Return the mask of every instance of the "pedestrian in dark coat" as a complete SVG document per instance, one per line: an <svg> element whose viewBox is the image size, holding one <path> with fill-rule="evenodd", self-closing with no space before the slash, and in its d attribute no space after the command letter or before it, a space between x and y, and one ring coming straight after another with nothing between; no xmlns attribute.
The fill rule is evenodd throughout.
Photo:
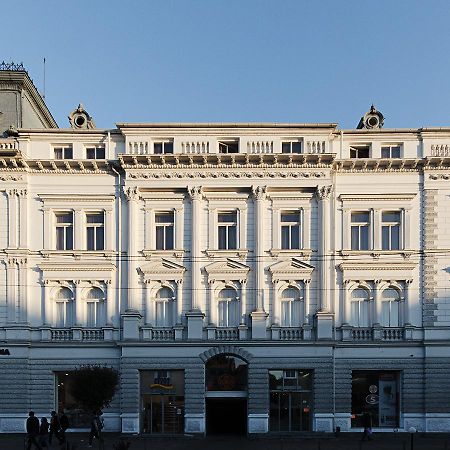
<svg viewBox="0 0 450 450"><path fill-rule="evenodd" d="M362 439L361 438L362 441L366 440L366 437L369 441L373 440L372 431L373 422L371 412L367 411L363 413L362 420L364 429Z"/></svg>
<svg viewBox="0 0 450 450"><path fill-rule="evenodd" d="M60 434L61 427L58 415L57 415L56 411L51 411L50 426L49 439L49 443L51 446L53 434L57 438L60 443L61 443Z"/></svg>
<svg viewBox="0 0 450 450"><path fill-rule="evenodd" d="M27 446L27 450L31 450L32 443L33 445L40 450L43 450L38 441L40 426L38 418L34 416L34 412L30 410L29 416L26 422L26 427L28 442Z"/></svg>
<svg viewBox="0 0 450 450"><path fill-rule="evenodd" d="M39 435L39 444L43 447L49 447L49 423L45 417L42 417L41 419Z"/></svg>

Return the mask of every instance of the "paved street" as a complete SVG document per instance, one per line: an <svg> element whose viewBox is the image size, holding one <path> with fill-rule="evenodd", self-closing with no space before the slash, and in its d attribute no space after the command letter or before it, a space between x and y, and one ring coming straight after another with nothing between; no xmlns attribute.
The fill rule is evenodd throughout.
<svg viewBox="0 0 450 450"><path fill-rule="evenodd" d="M296 437L268 437L252 438L229 436L217 436L204 438L182 437L172 437L160 438L133 436L122 437L132 443L129 450L243 450L411 450L410 434L404 433L390 433L376 434L373 442L360 442L360 434L346 433L336 438L332 435ZM450 434L426 434L418 433L414 435L413 450L450 450ZM0 435L0 450L24 450L24 435L13 434L15 435ZM80 450L87 448L87 435L75 434L68 434L69 442L74 445L73 449ZM122 436L116 434L106 434L104 441L104 450L114 450L114 446ZM93 449L99 449L98 443L94 442ZM58 446L54 445L52 450L59 450Z"/></svg>

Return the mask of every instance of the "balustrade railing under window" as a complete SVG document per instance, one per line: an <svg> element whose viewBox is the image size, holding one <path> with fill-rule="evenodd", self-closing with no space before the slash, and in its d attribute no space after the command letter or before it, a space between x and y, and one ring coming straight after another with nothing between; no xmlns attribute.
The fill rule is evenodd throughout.
<svg viewBox="0 0 450 450"><path fill-rule="evenodd" d="M68 341L73 339L73 333L71 329L55 329L51 330L51 340L54 341Z"/></svg>

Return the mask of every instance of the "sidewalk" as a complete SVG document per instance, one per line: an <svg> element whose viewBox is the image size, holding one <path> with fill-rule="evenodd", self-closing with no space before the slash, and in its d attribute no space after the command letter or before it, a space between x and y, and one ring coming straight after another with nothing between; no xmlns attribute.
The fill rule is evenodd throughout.
<svg viewBox="0 0 450 450"><path fill-rule="evenodd" d="M343 433L337 438L333 435L309 436L285 436L279 437L272 435L254 438L231 436L209 436L205 438L185 436L161 437L122 435L114 433L104 433L104 450L114 450L113 446L121 437L131 443L129 450L275 450L450 450L450 433L415 433L413 440L413 449L411 449L411 436L407 433L383 433L375 434L375 440L370 442L361 442L361 434ZM24 434L2 434L0 438L0 450L24 450ZM69 442L74 445L76 450L88 449L87 434L69 433L68 438ZM98 442L94 442L93 449L99 449ZM54 444L50 450L59 450L58 446Z"/></svg>

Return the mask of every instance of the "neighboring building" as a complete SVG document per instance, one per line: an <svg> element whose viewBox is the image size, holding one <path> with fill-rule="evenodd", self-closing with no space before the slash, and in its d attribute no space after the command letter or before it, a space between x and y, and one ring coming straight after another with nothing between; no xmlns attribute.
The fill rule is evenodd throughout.
<svg viewBox="0 0 450 450"><path fill-rule="evenodd" d="M86 424L67 392L72 370L83 364L105 364L121 370L120 388L105 417L107 431L162 433L331 431L338 426L344 431L360 429L362 411L371 410L377 429L450 431L450 258L450 128L380 129L384 118L373 107L355 130L340 130L333 124L118 124L115 130L99 130L81 105L70 115L71 129L57 129L50 119L43 128L23 128L0 141L0 382L0 431L21 431L29 408L41 416L53 409L67 410L74 428ZM0 111L4 107L0 80Z"/></svg>

